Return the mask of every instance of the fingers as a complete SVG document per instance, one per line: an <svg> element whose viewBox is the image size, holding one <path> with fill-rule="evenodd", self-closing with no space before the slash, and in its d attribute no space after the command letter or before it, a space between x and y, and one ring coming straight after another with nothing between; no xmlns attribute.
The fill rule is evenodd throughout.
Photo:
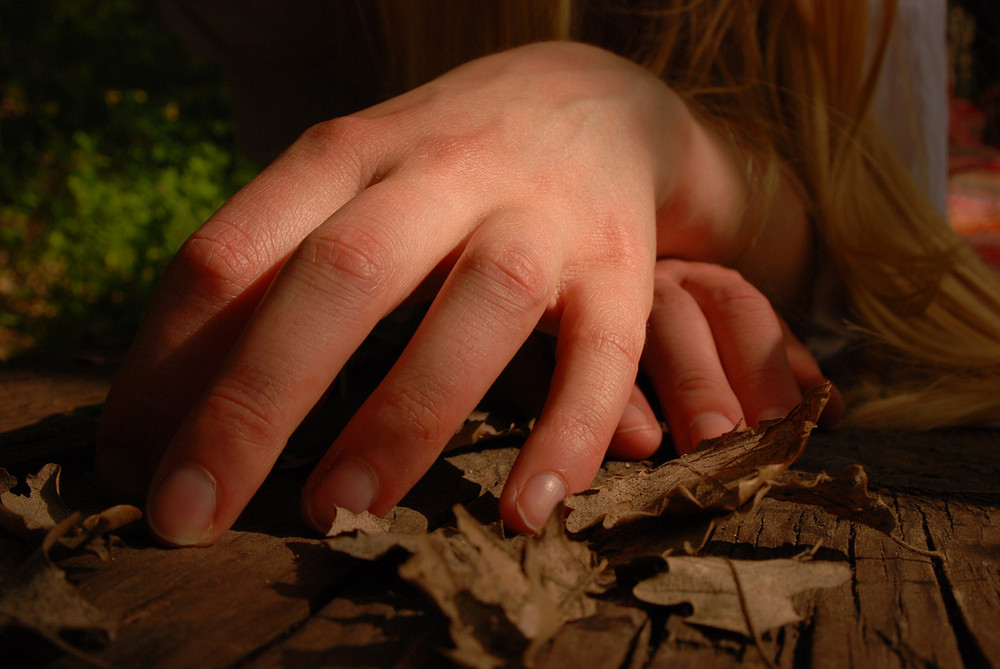
<svg viewBox="0 0 1000 669"><path fill-rule="evenodd" d="M150 490L147 516L151 527L167 544L210 544L229 527L265 477L288 438L373 326L414 287L457 242L460 235L455 217L449 217L439 201L429 202L418 182L392 178L364 190L302 242L283 267L219 371L163 453Z"/></svg>
<svg viewBox="0 0 1000 669"><path fill-rule="evenodd" d="M781 324L786 346L786 352L792 372L801 391L803 392L821 385L828 381L815 358L809 350L792 332L786 323L782 319ZM845 411L845 401L837 386L831 386L829 398L820 419L820 425L824 427L833 427L838 423Z"/></svg>
<svg viewBox="0 0 1000 669"><path fill-rule="evenodd" d="M683 453L692 450L702 439L714 437L730 430L742 420L755 427L762 420L784 416L801 398L800 390L788 358L782 325L767 299L734 271L715 265L667 260L657 264L654 303L650 318L650 336L644 356L645 367L662 405L676 448Z"/></svg>
<svg viewBox="0 0 1000 669"><path fill-rule="evenodd" d="M472 237L401 358L347 426L307 483L302 498L303 514L318 531L327 531L335 515L335 506L384 514L417 482L533 330L554 296L564 253L559 238L542 232L551 227L523 211L506 211L483 222Z"/></svg>
<svg viewBox="0 0 1000 669"><path fill-rule="evenodd" d="M650 276L641 270L624 273L607 273L602 280L591 281L587 296L568 294L560 323L556 366L548 399L539 420L518 457L502 494L500 508L505 522L517 531L536 531L542 527L555 506L569 493L585 489L592 481L614 434L632 391L644 340Z"/></svg>
<svg viewBox="0 0 1000 669"><path fill-rule="evenodd" d="M638 386L633 386L629 399L610 444L608 454L616 458L636 460L647 458L654 454L662 442L662 427L645 395Z"/></svg>
<svg viewBox="0 0 1000 669"><path fill-rule="evenodd" d="M107 490L130 497L141 497L146 491L153 468L170 437L215 375L282 263L302 239L373 179L386 145L385 138L365 121L343 118L314 128L235 196L184 244L162 279L142 325L103 409L98 439L97 472Z"/></svg>

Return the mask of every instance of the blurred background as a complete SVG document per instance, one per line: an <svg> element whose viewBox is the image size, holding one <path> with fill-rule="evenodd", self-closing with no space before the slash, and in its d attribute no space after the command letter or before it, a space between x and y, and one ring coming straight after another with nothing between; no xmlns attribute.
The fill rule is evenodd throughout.
<svg viewBox="0 0 1000 669"><path fill-rule="evenodd" d="M155 2L136 0L0 0L0 362L23 352L120 351L126 347L140 319L156 279L183 240L258 169L236 154L221 68L188 54L163 22ZM957 0L951 3L948 24L952 78L952 106L949 214L954 226L990 261L1000 264L1000 61L1000 4L994 0Z"/></svg>
<svg viewBox="0 0 1000 669"><path fill-rule="evenodd" d="M0 0L0 361L30 349L124 349L134 332L158 275L184 239L256 171L253 166L236 158L222 73L214 64L192 58L163 23L155 2L136 0Z"/></svg>

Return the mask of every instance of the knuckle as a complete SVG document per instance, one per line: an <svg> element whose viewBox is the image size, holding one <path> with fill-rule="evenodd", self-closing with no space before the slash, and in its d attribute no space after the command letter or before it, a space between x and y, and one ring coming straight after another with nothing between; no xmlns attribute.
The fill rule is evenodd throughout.
<svg viewBox="0 0 1000 669"><path fill-rule="evenodd" d="M683 298L686 291L679 285L671 280L659 280L654 283L652 301L652 311L656 311L660 312L670 310L676 303L679 298Z"/></svg>
<svg viewBox="0 0 1000 669"><path fill-rule="evenodd" d="M637 328L633 331L615 327L601 326L595 326L586 330L581 334L579 343L592 353L606 360L625 359L631 367L637 370L644 345L644 328Z"/></svg>
<svg viewBox="0 0 1000 669"><path fill-rule="evenodd" d="M264 449L272 447L279 437L280 425L280 412L276 403L277 392L272 381L260 375L253 375L252 379L235 376L228 377L218 383L206 401L205 415L220 427L223 433L236 436L242 445L255 446Z"/></svg>
<svg viewBox="0 0 1000 669"><path fill-rule="evenodd" d="M622 275L641 276L652 272L655 264L655 256L650 244L644 235L647 228L635 222L647 219L641 209L629 203L616 200L613 208L603 205L594 204L589 206L594 210L592 216L596 224L589 233L593 263L597 265L615 267Z"/></svg>
<svg viewBox="0 0 1000 669"><path fill-rule="evenodd" d="M763 294L734 270L726 270L734 273L737 278L731 281L713 292L716 300L721 305L741 308L758 309L769 307L769 302Z"/></svg>
<svg viewBox="0 0 1000 669"><path fill-rule="evenodd" d="M314 234L307 238L300 246L294 259L296 266L312 269L318 276L321 286L331 279L338 285L346 284L353 291L367 298L377 297L387 285L393 267L391 246L384 237L376 233L372 227L360 226L350 232L333 235Z"/></svg>
<svg viewBox="0 0 1000 669"><path fill-rule="evenodd" d="M711 398L718 394L718 389L713 374L707 370L697 369L690 369L676 372L671 378L671 391L676 398L683 398L684 403L689 405L694 403L699 398Z"/></svg>
<svg viewBox="0 0 1000 669"><path fill-rule="evenodd" d="M372 133L371 122L356 116L346 116L315 124L306 130L295 143L290 150L294 153L329 164L355 166L355 173L360 173L360 168L364 164L362 147L368 144Z"/></svg>
<svg viewBox="0 0 1000 669"><path fill-rule="evenodd" d="M424 379L419 383L397 383L385 388L382 400L383 408L403 426L406 435L414 437L421 442L431 444L442 443L451 437L452 432L445 423L444 412L445 403L442 392L432 383Z"/></svg>
<svg viewBox="0 0 1000 669"><path fill-rule="evenodd" d="M604 430L608 422L607 412L603 411L604 407L600 402L590 406L584 405L574 406L573 411L564 411L560 417L555 431L559 436L560 442L581 455L592 453L606 449L610 442L611 430Z"/></svg>
<svg viewBox="0 0 1000 669"><path fill-rule="evenodd" d="M789 371L776 368L772 365L757 366L744 372L733 380L733 386L741 388L752 388L758 393L765 393L784 387L789 384Z"/></svg>
<svg viewBox="0 0 1000 669"><path fill-rule="evenodd" d="M771 311L770 303L761 291L752 284L737 270L720 266L714 266L709 269L716 275L714 280L706 282L686 279L683 283L683 287L691 292L707 298L708 303L721 310L739 313L746 310L757 312L764 310Z"/></svg>
<svg viewBox="0 0 1000 669"><path fill-rule="evenodd" d="M450 180L471 172L481 170L484 164L483 155L489 150L487 141L480 137L470 133L460 134L436 134L420 139L414 156L438 174L445 175Z"/></svg>
<svg viewBox="0 0 1000 669"><path fill-rule="evenodd" d="M537 253L525 248L511 247L507 248L482 248L470 250L465 262L467 271L482 278L492 293L516 309L533 308L545 303L548 299L550 288L549 274L544 263Z"/></svg>
<svg viewBox="0 0 1000 669"><path fill-rule="evenodd" d="M192 281L207 294L229 293L240 289L249 278L255 276L258 262L253 252L254 246L252 240L236 225L217 220L197 231L186 240L176 255L172 264L173 271Z"/></svg>

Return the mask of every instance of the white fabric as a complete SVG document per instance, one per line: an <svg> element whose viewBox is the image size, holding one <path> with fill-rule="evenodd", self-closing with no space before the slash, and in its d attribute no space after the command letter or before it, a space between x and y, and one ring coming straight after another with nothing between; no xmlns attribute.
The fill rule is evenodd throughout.
<svg viewBox="0 0 1000 669"><path fill-rule="evenodd" d="M932 202L944 213L947 195L948 76L947 33L947 0L899 0L892 37L874 100L874 111L888 140L919 184L924 185ZM875 3L876 15L882 6Z"/></svg>

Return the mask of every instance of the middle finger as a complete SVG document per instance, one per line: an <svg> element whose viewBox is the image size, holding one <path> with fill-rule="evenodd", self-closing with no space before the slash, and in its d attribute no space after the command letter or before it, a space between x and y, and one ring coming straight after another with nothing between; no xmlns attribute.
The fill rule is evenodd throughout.
<svg viewBox="0 0 1000 669"><path fill-rule="evenodd" d="M182 425L168 447L155 475L148 508L150 525L164 540L174 543L202 543L214 541L232 524L270 469L291 434L376 323L408 294L461 240L468 213L445 195L429 199L425 182L400 176L370 187L340 209L305 240L285 264L217 376ZM193 480L205 481L213 496L185 515L175 509L184 506Z"/></svg>
<svg viewBox="0 0 1000 669"><path fill-rule="evenodd" d="M388 511L428 469L449 440L533 330L555 294L564 251L560 237L544 233L553 227L529 212L518 210L495 214L478 227L399 361L349 424L315 472L303 494L303 514L317 530L325 531L333 520L336 504L357 512L368 509L379 515Z"/></svg>

